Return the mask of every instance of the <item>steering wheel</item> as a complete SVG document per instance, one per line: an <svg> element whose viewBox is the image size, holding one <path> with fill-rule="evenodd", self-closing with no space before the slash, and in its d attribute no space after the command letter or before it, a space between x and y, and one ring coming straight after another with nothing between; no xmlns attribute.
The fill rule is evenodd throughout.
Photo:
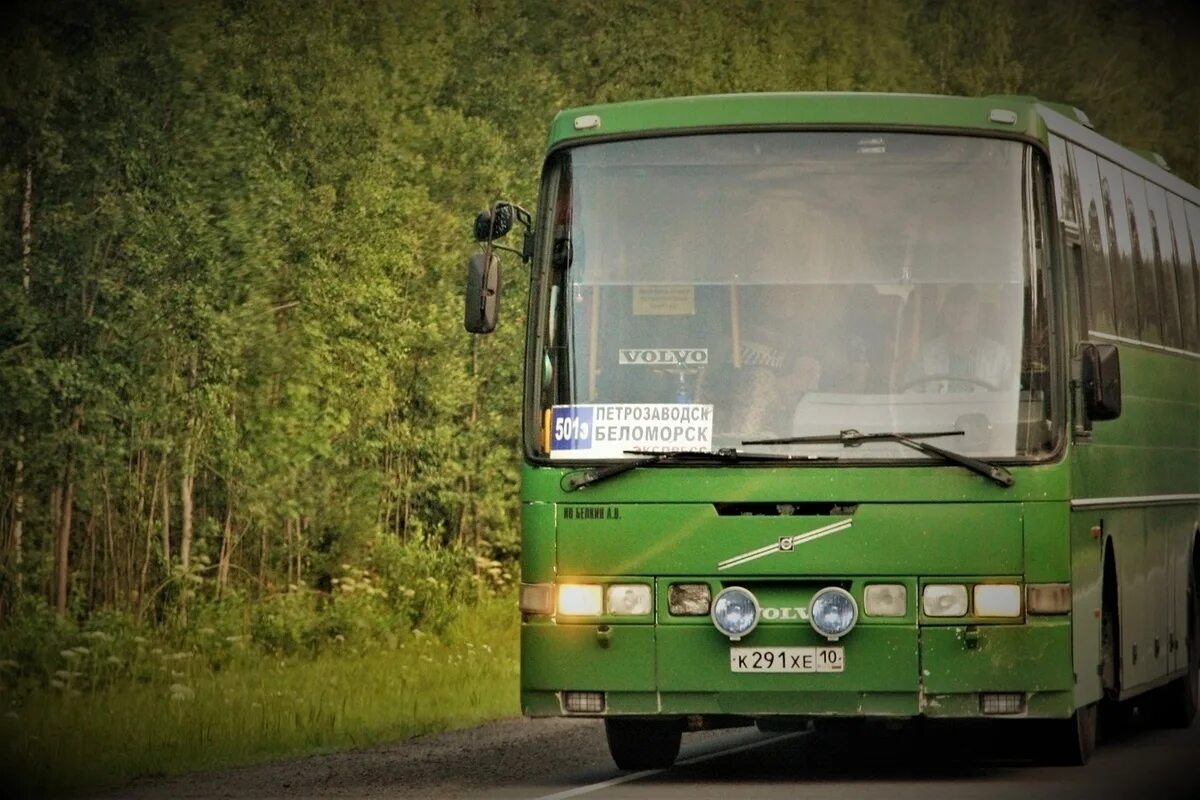
<svg viewBox="0 0 1200 800"><path fill-rule="evenodd" d="M951 381L968 383L979 386L990 391L999 391L999 387L987 381L970 376L947 374L924 375L909 379L897 387L897 393L902 393L920 384L942 381Z"/></svg>

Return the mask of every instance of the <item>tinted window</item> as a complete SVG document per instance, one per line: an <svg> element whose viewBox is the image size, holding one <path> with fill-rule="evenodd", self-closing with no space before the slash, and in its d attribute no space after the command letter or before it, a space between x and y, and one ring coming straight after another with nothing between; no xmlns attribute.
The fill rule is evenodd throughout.
<svg viewBox="0 0 1200 800"><path fill-rule="evenodd" d="M1197 303L1200 307L1200 208L1192 203L1186 203L1186 217L1193 258L1193 284L1196 290Z"/></svg>
<svg viewBox="0 0 1200 800"><path fill-rule="evenodd" d="M1169 193L1167 197L1172 230L1177 256L1176 266L1184 347L1194 351L1200 351L1200 313L1197 306L1197 289L1194 279L1196 272L1195 259L1188 236L1188 231L1183 202L1178 196Z"/></svg>
<svg viewBox="0 0 1200 800"><path fill-rule="evenodd" d="M1060 221L1077 222L1076 214L1075 189L1076 181L1067 152L1067 146L1064 140L1052 135L1050 139L1053 172L1058 214Z"/></svg>
<svg viewBox="0 0 1200 800"><path fill-rule="evenodd" d="M1145 185L1150 214L1152 237L1152 245L1162 318L1163 343L1175 348L1182 347L1182 337L1180 315L1180 293L1177 286L1175 265L1176 261L1175 243L1171 231L1166 192L1156 184L1147 181Z"/></svg>
<svg viewBox="0 0 1200 800"><path fill-rule="evenodd" d="M1088 150L1072 145L1070 149L1074 162L1074 172L1078 180L1079 209L1082 216L1081 234L1089 292L1088 329L1111 333L1117 333L1114 316L1111 278L1109 268L1109 241L1107 229L1103 222L1104 203L1095 155Z"/></svg>
<svg viewBox="0 0 1200 800"><path fill-rule="evenodd" d="M1140 326L1140 337L1143 342L1162 343L1161 322L1156 276L1154 270L1151 229L1144 181L1140 176L1125 171L1123 177L1126 199L1126 208L1130 223L1132 245L1134 280L1136 287Z"/></svg>
<svg viewBox="0 0 1200 800"><path fill-rule="evenodd" d="M1102 196L1102 213L1109 242L1109 262L1113 280L1117 334L1134 339L1139 339L1137 295L1133 272L1132 244L1121 168L1099 157L1098 162Z"/></svg>

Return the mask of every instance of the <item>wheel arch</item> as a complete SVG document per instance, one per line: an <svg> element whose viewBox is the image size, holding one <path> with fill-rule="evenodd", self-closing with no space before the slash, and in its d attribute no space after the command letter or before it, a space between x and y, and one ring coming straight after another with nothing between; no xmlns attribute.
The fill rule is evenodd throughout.
<svg viewBox="0 0 1200 800"><path fill-rule="evenodd" d="M1115 617L1111 632L1113 639L1111 644L1113 661L1114 686L1101 688L1107 694L1119 695L1123 682L1122 677L1123 663L1121 645L1121 594L1117 564L1116 546L1111 536L1106 538L1102 557L1101 580L1101 594L1102 614L1111 613Z"/></svg>
<svg viewBox="0 0 1200 800"><path fill-rule="evenodd" d="M1200 520L1197 520L1192 536L1190 561L1194 575L1200 575Z"/></svg>

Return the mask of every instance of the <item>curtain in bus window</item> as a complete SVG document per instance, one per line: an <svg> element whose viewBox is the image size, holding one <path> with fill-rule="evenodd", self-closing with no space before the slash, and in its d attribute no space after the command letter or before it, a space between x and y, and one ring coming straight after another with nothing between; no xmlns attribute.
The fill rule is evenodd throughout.
<svg viewBox="0 0 1200 800"><path fill-rule="evenodd" d="M1130 222L1132 245L1134 277L1136 288L1140 327L1140 339L1146 342L1159 344L1163 343L1162 329L1157 282L1154 266L1150 218L1144 179L1137 175L1123 169L1123 181L1126 197L1126 208Z"/></svg>
<svg viewBox="0 0 1200 800"><path fill-rule="evenodd" d="M1175 244L1171 231L1166 192L1159 185L1146 181L1146 190L1152 229L1152 247L1154 255L1154 264L1158 279L1160 306L1162 310L1163 341L1166 345L1177 348L1182 347L1182 338L1180 314L1180 293L1176 282L1175 269L1176 257Z"/></svg>
<svg viewBox="0 0 1200 800"><path fill-rule="evenodd" d="M1132 242L1121 168L1102 158L1097 158L1102 198L1102 210L1109 243L1109 258L1110 270L1113 277L1113 290L1118 334L1133 339L1139 339L1137 292L1134 275Z"/></svg>
<svg viewBox="0 0 1200 800"><path fill-rule="evenodd" d="M1196 271L1194 256L1188 236L1188 230L1183 201L1177 195L1168 194L1167 198L1172 231L1177 253L1176 267L1181 313L1182 334L1185 348L1200 353L1200 311L1197 304L1197 287L1194 278Z"/></svg>
<svg viewBox="0 0 1200 800"><path fill-rule="evenodd" d="M1083 240L1089 305L1088 329L1109 333L1117 333L1115 320L1110 269L1110 241L1107 227L1104 223L1104 202L1098 170L1096 156L1089 151L1072 145L1071 149L1078 186L1081 218L1081 236Z"/></svg>

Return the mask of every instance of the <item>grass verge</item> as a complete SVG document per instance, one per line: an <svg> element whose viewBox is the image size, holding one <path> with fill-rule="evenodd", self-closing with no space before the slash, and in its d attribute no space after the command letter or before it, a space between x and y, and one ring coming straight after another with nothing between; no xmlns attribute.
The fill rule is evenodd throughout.
<svg viewBox="0 0 1200 800"><path fill-rule="evenodd" d="M392 649L349 655L326 653L313 658L263 658L256 663L240 663L223 671L181 668L171 686L126 682L93 693L67 693L41 689L27 697L19 708L0 718L0 769L8 789L23 795L63 794L118 786L134 778L248 764L274 758L374 744L518 714L518 619L511 599L495 599L466 609L441 638L415 635Z"/></svg>

